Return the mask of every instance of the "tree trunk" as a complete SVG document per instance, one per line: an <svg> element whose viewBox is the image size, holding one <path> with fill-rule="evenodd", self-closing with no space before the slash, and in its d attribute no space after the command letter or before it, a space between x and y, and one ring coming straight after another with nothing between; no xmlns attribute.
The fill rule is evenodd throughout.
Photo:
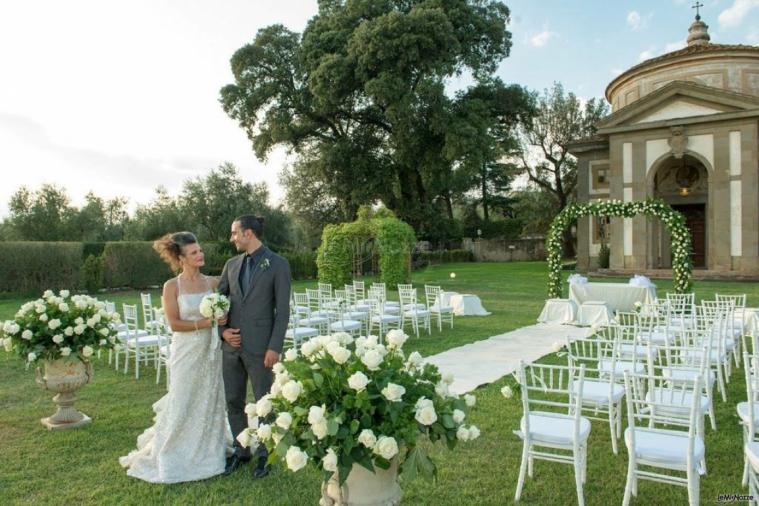
<svg viewBox="0 0 759 506"><path fill-rule="evenodd" d="M446 191L443 197L446 206L446 210L449 220L454 220L453 212L452 203L450 196L450 191Z"/></svg>
<svg viewBox="0 0 759 506"><path fill-rule="evenodd" d="M481 187L482 199L481 197L483 212L483 220L486 225L489 221L489 212L488 205L487 185L486 168L483 162L481 173Z"/></svg>

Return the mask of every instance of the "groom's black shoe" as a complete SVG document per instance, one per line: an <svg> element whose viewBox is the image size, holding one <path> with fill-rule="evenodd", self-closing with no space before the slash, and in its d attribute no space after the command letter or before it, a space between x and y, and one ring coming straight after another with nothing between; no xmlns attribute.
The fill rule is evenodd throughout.
<svg viewBox="0 0 759 506"><path fill-rule="evenodd" d="M252 477L255 479L266 477L270 472L271 468L267 463L267 457L259 456L257 464L252 473Z"/></svg>
<svg viewBox="0 0 759 506"><path fill-rule="evenodd" d="M227 458L224 475L228 475L232 473L244 463L250 461L250 457L245 458L240 456L234 453L231 457Z"/></svg>

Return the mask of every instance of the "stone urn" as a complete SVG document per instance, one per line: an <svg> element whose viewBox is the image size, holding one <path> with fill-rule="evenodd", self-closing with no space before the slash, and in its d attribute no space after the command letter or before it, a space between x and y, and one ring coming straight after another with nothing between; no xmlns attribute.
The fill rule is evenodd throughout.
<svg viewBox="0 0 759 506"><path fill-rule="evenodd" d="M66 358L68 359L44 360L44 373L40 368L36 368L36 381L43 388L56 394L53 399L57 406L57 412L49 417L41 419L42 424L51 430L60 430L80 427L91 423L91 418L75 409L74 404L77 399L76 391L91 381L93 374L91 361L84 362L78 358Z"/></svg>
<svg viewBox="0 0 759 506"><path fill-rule="evenodd" d="M354 464L351 471L343 485L339 487L339 481L336 473L322 485L322 497L320 504L327 506L396 506L400 504L401 498L401 489L398 482L398 460L396 456L391 462L391 466L386 471L375 466L374 474L359 464Z"/></svg>

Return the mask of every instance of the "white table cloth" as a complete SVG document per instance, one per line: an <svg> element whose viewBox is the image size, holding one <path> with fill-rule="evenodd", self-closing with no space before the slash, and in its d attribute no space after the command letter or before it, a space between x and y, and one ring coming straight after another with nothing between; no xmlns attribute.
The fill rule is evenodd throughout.
<svg viewBox="0 0 759 506"><path fill-rule="evenodd" d="M603 301L607 303L612 311L622 311L626 312L633 311L635 307L635 302L648 303L653 303L656 299L656 291L655 287L646 287L630 285L626 283L606 283L591 282L584 284L569 284L569 299L575 302L579 308L583 302L590 301Z"/></svg>
<svg viewBox="0 0 759 506"><path fill-rule="evenodd" d="M570 324L574 322L577 314L577 307L575 303L567 299L547 299L542 311L537 320L539 323L554 324Z"/></svg>
<svg viewBox="0 0 759 506"><path fill-rule="evenodd" d="M614 316L608 304L604 303L597 303L595 304L586 302L579 307L577 318L577 324L581 326L604 325L609 325L613 322Z"/></svg>
<svg viewBox="0 0 759 506"><path fill-rule="evenodd" d="M460 316L486 316L492 314L485 310L478 296L471 294L462 294L455 292L442 291L435 302L435 307L439 304L443 307L451 307L455 315Z"/></svg>

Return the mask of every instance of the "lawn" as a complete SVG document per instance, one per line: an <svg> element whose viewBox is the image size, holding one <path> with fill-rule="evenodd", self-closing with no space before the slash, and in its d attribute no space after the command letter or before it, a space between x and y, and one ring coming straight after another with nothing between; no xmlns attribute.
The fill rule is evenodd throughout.
<svg viewBox="0 0 759 506"><path fill-rule="evenodd" d="M38 421L52 412L51 396L36 386L32 370L26 370L19 358L0 352L0 504L209 504L241 504L284 505L318 504L320 473L313 468L294 474L280 467L264 480L252 482L247 469L228 477L218 477L201 482L172 485L152 485L128 478L116 460L134 447L137 435L152 422L151 404L164 394L164 384L156 385L154 371L147 367L139 381L116 372L103 361L95 362L95 380L81 391L78 407L95 420L87 429L49 433ZM508 378L474 391L479 401L470 418L483 431L479 440L459 446L454 453L438 446L431 451L438 465L437 483L417 481L403 485L405 504L512 504L517 477L522 442L511 432L518 427L521 410L519 398L504 399L498 391ZM409 340L405 348L428 355L534 323L545 299L546 267L542 262L504 264L452 264L427 268L413 274L413 284L436 283L445 289L478 294L491 317L456 317L455 328ZM718 494L743 492L740 485L742 465L741 436L734 405L746 396L742 372L736 370L729 385L727 404L715 397L718 432L707 429L706 443L708 474L701 479L701 503L716 502ZM623 497L627 461L623 443L619 455L612 454L607 425L594 421L591 433L585 500L588 505L619 504ZM527 480L521 501L526 504L576 504L572 466L537 461L534 480ZM640 481L638 504L686 504L686 489ZM695 284L697 297L713 298L714 293L748 293L748 306L759 306L759 284L703 281ZM10 318L24 299L8 298L0 300L0 319ZM116 302L139 302L136 291L107 295ZM658 290L663 294L672 284L657 280ZM295 291L315 283L297 282ZM543 361L563 360L553 355Z"/></svg>

